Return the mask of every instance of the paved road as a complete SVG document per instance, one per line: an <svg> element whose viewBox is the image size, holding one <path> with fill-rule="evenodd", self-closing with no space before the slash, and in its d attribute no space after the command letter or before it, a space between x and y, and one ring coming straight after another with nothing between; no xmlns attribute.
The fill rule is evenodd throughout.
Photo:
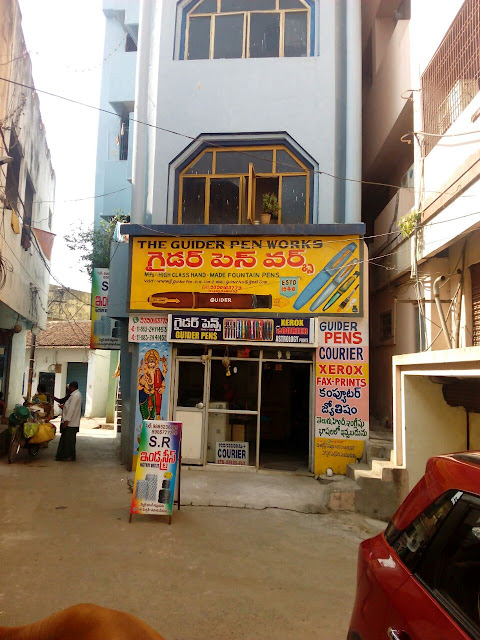
<svg viewBox="0 0 480 640"><path fill-rule="evenodd" d="M31 462L24 451L13 466L0 459L0 516L0 625L23 625L78 602L90 602L121 609L143 618L169 640L259 639L278 640L345 640L355 587L357 546L362 539L378 532L385 525L354 514L304 514L273 509L263 511L217 507L186 507L175 514L172 526L156 518L138 517L128 525L128 513L131 496L127 486L127 474L118 461L116 441L104 430L79 437L77 463L55 463L56 442Z"/></svg>

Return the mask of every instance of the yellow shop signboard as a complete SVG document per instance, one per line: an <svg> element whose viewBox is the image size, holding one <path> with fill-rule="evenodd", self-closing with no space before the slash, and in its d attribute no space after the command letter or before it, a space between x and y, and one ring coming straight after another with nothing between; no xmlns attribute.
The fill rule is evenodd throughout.
<svg viewBox="0 0 480 640"><path fill-rule="evenodd" d="M131 311L189 310L258 313L271 312L289 314L360 314L362 259L362 244L358 236L342 237L271 237L233 237L167 238L143 237L133 238L130 307Z"/></svg>

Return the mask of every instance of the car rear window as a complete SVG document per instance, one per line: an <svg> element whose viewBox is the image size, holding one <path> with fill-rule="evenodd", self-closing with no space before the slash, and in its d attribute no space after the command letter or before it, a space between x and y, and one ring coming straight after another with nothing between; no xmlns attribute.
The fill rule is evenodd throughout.
<svg viewBox="0 0 480 640"><path fill-rule="evenodd" d="M385 532L385 538L401 559L408 568L413 571L420 561L425 550L432 541L440 526L446 518L463 494L459 491L452 490L445 493L436 500L419 515L407 528L402 531L397 530L391 522Z"/></svg>

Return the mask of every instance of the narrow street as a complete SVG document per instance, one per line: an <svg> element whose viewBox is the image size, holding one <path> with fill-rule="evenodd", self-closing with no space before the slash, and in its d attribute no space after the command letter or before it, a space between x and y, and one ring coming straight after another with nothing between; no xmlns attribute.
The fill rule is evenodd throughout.
<svg viewBox="0 0 480 640"><path fill-rule="evenodd" d="M58 438L33 461L23 449L14 465L8 465L5 458L0 461L3 525L0 535L0 561L2 568L0 588L0 625L23 625L78 602L90 602L127 611L144 619L169 640L215 638L248 638L345 640L356 584L356 555L359 542L383 529L383 524L355 514L304 514L274 509L257 510L213 507L184 507L174 514L173 525L152 517L138 517L128 524L130 496L126 473L118 461L117 442L109 430L89 430L78 437L77 463L56 463L54 459Z"/></svg>

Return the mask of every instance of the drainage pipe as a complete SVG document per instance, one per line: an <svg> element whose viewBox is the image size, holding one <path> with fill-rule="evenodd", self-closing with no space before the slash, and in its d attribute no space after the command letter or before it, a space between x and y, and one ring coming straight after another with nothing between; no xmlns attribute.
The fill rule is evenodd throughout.
<svg viewBox="0 0 480 640"><path fill-rule="evenodd" d="M346 178L355 181L345 183L345 223L355 223L361 221L361 198L362 144L362 50L361 27L361 0L346 0L346 44L347 48L346 65Z"/></svg>
<svg viewBox="0 0 480 640"><path fill-rule="evenodd" d="M441 325L447 345L450 350L452 348L452 344L450 335L448 331L442 306L441 305L439 286L440 282L445 281L446 277L443 275L435 279L433 286L433 290L435 302Z"/></svg>
<svg viewBox="0 0 480 640"><path fill-rule="evenodd" d="M152 11L153 4L152 0L142 0L140 7L138 51L136 69L135 104L134 110L135 118L134 126L132 174L132 204L131 223L143 224L145 217L146 195L147 143L147 127L138 121L146 122L148 118L148 101L149 66L151 39Z"/></svg>

